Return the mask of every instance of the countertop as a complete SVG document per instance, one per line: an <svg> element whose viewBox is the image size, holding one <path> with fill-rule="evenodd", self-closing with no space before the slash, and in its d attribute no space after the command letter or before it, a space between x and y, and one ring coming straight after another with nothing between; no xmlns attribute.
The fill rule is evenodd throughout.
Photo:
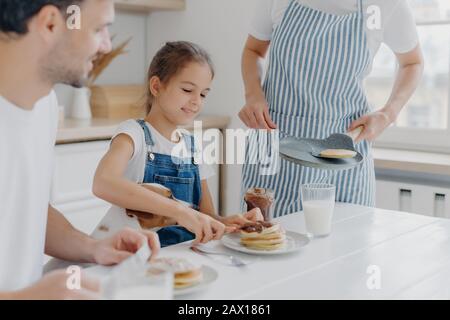
<svg viewBox="0 0 450 320"><path fill-rule="evenodd" d="M125 120L119 120L96 118L85 120L81 120L66 118L59 125L57 136L57 144L62 144L83 142L101 140L106 140L111 138L118 125ZM230 124L230 117L213 115L200 115L195 121L203 121L203 128L215 128L224 129ZM194 125L186 126L187 129L192 129Z"/></svg>
<svg viewBox="0 0 450 320"><path fill-rule="evenodd" d="M450 154L414 151L379 148L373 148L373 154L376 168L394 170L405 171L441 175L446 175L450 176Z"/></svg>
<svg viewBox="0 0 450 320"><path fill-rule="evenodd" d="M216 281L194 293L174 297L184 299L249 299L253 300L266 299L450 299L450 220L429 217L396 211L391 211L348 204L338 203L333 216L331 235L325 238L312 239L310 243L294 253L281 255L256 256L239 253L226 248L217 240L207 245L215 250L232 254L254 262L246 267L233 267L218 261L217 256L211 257L199 255L189 250L190 243L184 243L162 249L159 256L183 257L210 267L217 271L218 277ZM282 217L277 220L288 230L301 233L305 232L303 213L299 212ZM107 276L111 269L97 266L85 271L100 277Z"/></svg>

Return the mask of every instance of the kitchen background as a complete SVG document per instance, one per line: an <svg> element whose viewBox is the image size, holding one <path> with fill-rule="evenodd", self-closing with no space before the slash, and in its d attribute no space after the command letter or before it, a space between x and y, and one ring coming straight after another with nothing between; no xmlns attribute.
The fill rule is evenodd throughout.
<svg viewBox="0 0 450 320"><path fill-rule="evenodd" d="M388 130L377 143L374 151L377 173L377 207L406 211L427 215L450 218L450 132L448 127L450 116L449 108L450 40L450 2L446 0L410 0L416 15L419 33L425 56L426 67L423 81L417 93L403 112L396 125ZM240 59L253 9L259 0L118 0L117 5L116 20L111 29L111 34L116 34L115 45L132 36L126 55L117 57L95 83L100 86L117 85L134 85L144 83L149 62L158 49L168 40L188 40L198 43L210 52L216 65L216 76L211 93L208 97L203 114L207 126L221 129L243 127L237 115L244 103L244 94L240 71ZM53 202L77 228L90 233L109 206L91 194L92 177L98 162L108 147L108 139L121 120L70 120L74 89L64 86L57 86L56 90L60 103L64 107L66 118L61 123L58 135L57 160L53 188ZM216 205L222 214L239 212L241 166L235 165L215 166L216 174L210 181ZM370 99L374 106L382 106L389 94L396 62L387 49L382 47L375 62L372 73L367 82L367 88Z"/></svg>

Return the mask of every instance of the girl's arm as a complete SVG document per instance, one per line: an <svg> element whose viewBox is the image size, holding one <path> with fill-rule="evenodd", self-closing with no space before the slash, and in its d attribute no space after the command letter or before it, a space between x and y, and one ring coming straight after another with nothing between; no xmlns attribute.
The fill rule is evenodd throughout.
<svg viewBox="0 0 450 320"><path fill-rule="evenodd" d="M109 150L100 162L95 174L93 186L93 193L100 198L120 207L138 211L153 213L175 219L181 225L185 227L196 235L196 242L207 242L213 239L219 239L223 236L225 229L224 225L208 216L186 207L181 204L140 186L136 183L127 180L124 176L127 165L133 154L134 150L134 145L132 140L127 134L119 134L112 142Z"/></svg>

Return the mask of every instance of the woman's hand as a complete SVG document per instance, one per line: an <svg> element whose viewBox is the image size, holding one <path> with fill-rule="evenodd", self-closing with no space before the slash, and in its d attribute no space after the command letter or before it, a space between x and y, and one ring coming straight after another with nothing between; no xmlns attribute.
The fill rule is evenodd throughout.
<svg viewBox="0 0 450 320"><path fill-rule="evenodd" d="M393 117L390 116L389 113L383 110L381 110L363 116L352 123L348 131L351 131L355 129L360 126L363 126L363 129L361 133L354 142L358 143L364 140L367 140L371 142L375 140L378 136L382 134L386 128L390 126L394 121Z"/></svg>
<svg viewBox="0 0 450 320"><path fill-rule="evenodd" d="M220 218L220 221L226 225L228 227L230 227L232 232L235 232L239 230L239 228L248 223L259 221L263 221L264 219L260 209L259 208L255 208L250 211L243 214L238 214L226 217L224 217Z"/></svg>
<svg viewBox="0 0 450 320"><path fill-rule="evenodd" d="M261 92L260 94L254 95L248 98L246 104L239 113L239 117L246 126L253 129L265 129L269 130L276 129L277 125L273 122L269 114L269 110L268 105L263 93Z"/></svg>

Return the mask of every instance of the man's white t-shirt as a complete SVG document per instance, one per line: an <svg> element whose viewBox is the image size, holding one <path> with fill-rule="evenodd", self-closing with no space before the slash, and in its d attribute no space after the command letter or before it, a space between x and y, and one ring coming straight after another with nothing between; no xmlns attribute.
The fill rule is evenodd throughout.
<svg viewBox="0 0 450 320"><path fill-rule="evenodd" d="M416 47L418 43L418 35L412 10L406 0L363 0L363 8L366 22L374 13L373 8L376 7L380 14L380 28L366 27L367 40L372 61L382 43L386 44L394 53L405 53L410 51ZM305 6L331 14L340 15L348 14L358 10L358 0L341 0L337 1L323 0L259 0L255 9L249 33L254 37L265 42L271 40L275 29L281 22L288 7L291 1L296 1ZM369 73L371 68L366 72Z"/></svg>
<svg viewBox="0 0 450 320"><path fill-rule="evenodd" d="M28 286L39 279L42 275L47 217L54 162L54 149L56 137L58 117L58 107L56 94L52 91L49 95L40 99L30 111L19 108L0 96L0 291L12 291Z"/></svg>

